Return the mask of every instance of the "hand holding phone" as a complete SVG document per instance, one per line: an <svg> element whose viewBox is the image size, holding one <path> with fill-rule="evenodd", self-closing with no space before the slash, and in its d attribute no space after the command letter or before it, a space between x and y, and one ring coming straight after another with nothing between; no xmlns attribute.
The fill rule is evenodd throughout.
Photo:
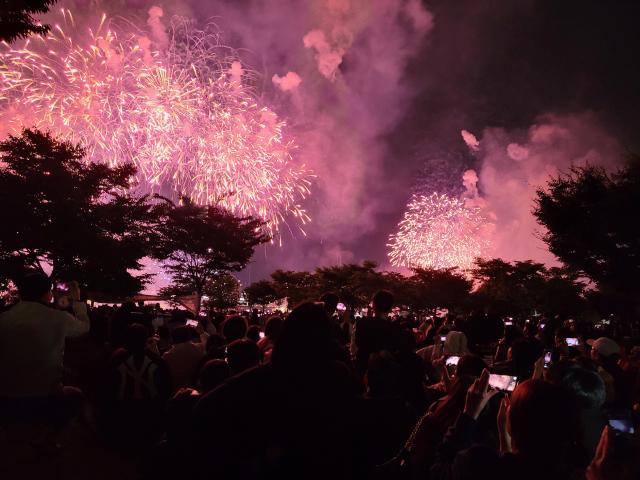
<svg viewBox="0 0 640 480"><path fill-rule="evenodd" d="M455 376L457 368L458 363L460 358L461 357L453 355L448 357L447 357L445 361L445 367L451 377Z"/></svg>
<svg viewBox="0 0 640 480"><path fill-rule="evenodd" d="M494 390L489 389L489 381L490 375L488 370L484 369L480 377L476 379L469 389L468 389L465 402L464 413L474 419L477 419L484 408L493 395L498 393Z"/></svg>
<svg viewBox="0 0 640 480"><path fill-rule="evenodd" d="M552 361L552 351L550 350L545 350L544 355L544 369L548 369Z"/></svg>
<svg viewBox="0 0 640 480"><path fill-rule="evenodd" d="M196 320L188 319L186 321L186 326L190 327L194 327L194 328L198 326L199 324L200 323Z"/></svg>

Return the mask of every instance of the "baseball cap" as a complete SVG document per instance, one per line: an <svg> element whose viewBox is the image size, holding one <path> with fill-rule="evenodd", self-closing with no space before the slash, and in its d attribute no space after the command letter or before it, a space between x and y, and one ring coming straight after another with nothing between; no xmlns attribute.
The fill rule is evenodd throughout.
<svg viewBox="0 0 640 480"><path fill-rule="evenodd" d="M620 348L618 344L610 338L606 337L601 337L595 340L591 339L587 340L587 344L597 351L601 356L607 357L611 355L620 353Z"/></svg>

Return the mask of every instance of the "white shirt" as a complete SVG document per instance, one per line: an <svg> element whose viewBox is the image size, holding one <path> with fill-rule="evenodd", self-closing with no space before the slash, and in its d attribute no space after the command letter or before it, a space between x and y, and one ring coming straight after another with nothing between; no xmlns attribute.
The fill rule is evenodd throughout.
<svg viewBox="0 0 640 480"><path fill-rule="evenodd" d="M38 302L21 301L0 315L0 397L31 397L51 395L60 389L63 365L63 356L66 337L78 336L88 331L90 324L85 303L73 301L73 309L75 316L70 313L52 308Z"/></svg>

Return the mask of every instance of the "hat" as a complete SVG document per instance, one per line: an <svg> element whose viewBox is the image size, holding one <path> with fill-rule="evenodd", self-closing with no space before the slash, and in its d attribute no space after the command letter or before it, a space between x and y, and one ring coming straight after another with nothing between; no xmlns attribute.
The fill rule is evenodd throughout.
<svg viewBox="0 0 640 480"><path fill-rule="evenodd" d="M610 338L606 337L601 337L595 340L592 339L587 340L587 344L597 351L597 353L605 357L607 357L611 355L620 353L620 348L618 344Z"/></svg>

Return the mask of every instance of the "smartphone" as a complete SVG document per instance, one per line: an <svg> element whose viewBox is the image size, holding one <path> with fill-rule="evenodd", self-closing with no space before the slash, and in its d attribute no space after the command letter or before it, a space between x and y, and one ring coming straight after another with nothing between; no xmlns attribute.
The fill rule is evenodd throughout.
<svg viewBox="0 0 640 480"><path fill-rule="evenodd" d="M345 307L344 303L340 302L339 304L338 302L336 309L339 311L345 311L346 309L346 305Z"/></svg>
<svg viewBox="0 0 640 480"><path fill-rule="evenodd" d="M539 324L539 328L542 329L546 328L545 327L545 325L546 324L543 323Z"/></svg>
<svg viewBox="0 0 640 480"><path fill-rule="evenodd" d="M567 346L575 347L580 345L580 342L578 338L572 337L567 337L566 340Z"/></svg>
<svg viewBox="0 0 640 480"><path fill-rule="evenodd" d="M624 409L615 409L608 412L608 425L618 434L629 435L633 435L635 431L632 413L630 410Z"/></svg>
<svg viewBox="0 0 640 480"><path fill-rule="evenodd" d="M552 360L552 351L550 350L545 350L544 357L544 367L545 369L549 368L550 365Z"/></svg>
<svg viewBox="0 0 640 480"><path fill-rule="evenodd" d="M450 377L454 377L456 375L457 365L459 361L460 357L458 356L449 356L448 358L447 356L445 363L445 367Z"/></svg>
<svg viewBox="0 0 640 480"><path fill-rule="evenodd" d="M513 323L512 321L504 321L504 325L506 326L510 326L514 324Z"/></svg>
<svg viewBox="0 0 640 480"><path fill-rule="evenodd" d="M459 362L460 356L448 356L445 362L446 366L457 366L458 362Z"/></svg>
<svg viewBox="0 0 640 480"><path fill-rule="evenodd" d="M261 339L265 337L265 333L261 331L260 333L259 331L259 338L261 338Z"/></svg>
<svg viewBox="0 0 640 480"><path fill-rule="evenodd" d="M490 374L489 381L489 386L497 390L512 392L515 388L517 384L518 380L517 376L504 375L496 374Z"/></svg>
<svg viewBox="0 0 640 480"><path fill-rule="evenodd" d="M192 327L196 327L200 324L199 323L197 320L193 320L189 319L187 320L186 321L186 326Z"/></svg>
<svg viewBox="0 0 640 480"><path fill-rule="evenodd" d="M445 334L444 336L440 336L440 340L443 344L445 342L447 337L446 336Z"/></svg>
<svg viewBox="0 0 640 480"><path fill-rule="evenodd" d="M68 283L64 282L60 282L56 283L56 290L60 291L61 292L68 292L70 288L69 287Z"/></svg>
<svg viewBox="0 0 640 480"><path fill-rule="evenodd" d="M617 432L619 433L631 435L635 433L634 425L633 424L631 416L623 418L610 418L608 421L609 426Z"/></svg>

